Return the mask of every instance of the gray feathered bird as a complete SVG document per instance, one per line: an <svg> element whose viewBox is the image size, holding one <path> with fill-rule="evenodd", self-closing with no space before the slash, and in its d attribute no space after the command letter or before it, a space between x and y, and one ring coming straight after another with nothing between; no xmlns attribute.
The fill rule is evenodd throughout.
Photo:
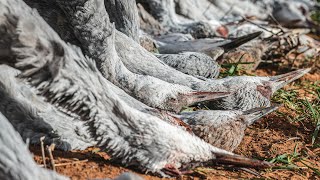
<svg viewBox="0 0 320 180"><path fill-rule="evenodd" d="M132 72L137 73L135 74L149 75L171 83L183 85L197 91L202 91L206 92L215 91L218 89L224 89L228 90L228 88L213 82L207 82L189 75L183 73L172 68L158 59L152 54L147 51L134 41L121 33L116 31L115 43L117 52L126 68ZM73 30L69 25L69 21L64 14L61 9L57 6L56 2L49 4L46 2L41 2L40 5L44 4L39 9L39 2L34 0L27 0L32 6L38 9L41 14L47 21L63 37L68 40L73 37L68 35L74 35ZM253 84L249 86L244 87L240 87L247 90L240 90L243 91L235 94L240 95L231 97L225 101L235 100L236 104L231 104L223 103L228 107L236 107L236 109L244 108L244 105L247 106L245 100L246 96L242 96L243 92L248 92L249 95L252 92L256 92L257 85ZM256 107L264 107L266 103L255 100L249 109ZM95 24L101 24L98 17L89 22ZM77 44L84 49L91 47L85 43L81 44ZM92 3L89 8L92 10L98 9L96 4ZM99 36L100 33L95 33L95 39L104 39ZM102 34L107 33L106 28L100 29L101 35ZM48 7L53 7L55 12L48 11ZM105 52L105 50L102 46L102 50L95 49L99 52ZM99 12L105 14L102 16L107 16L107 13L103 12L100 9ZM108 68L108 63L104 64L103 62L99 65L104 65ZM94 27L94 32L98 31L98 27ZM109 57L111 53L106 53L105 56ZM78 38L82 38L87 36L83 36L80 34ZM92 14L92 12L86 10L85 12ZM261 97L259 91L256 96ZM83 22L78 22L83 26ZM77 17L72 19L76 21ZM59 24L64 21L63 25ZM65 7L63 4L61 8ZM71 13L70 11L65 14ZM149 98L145 99L149 101ZM93 17L89 15L88 17ZM134 62L132 59L134 57ZM243 85L247 83L242 83Z"/></svg>
<svg viewBox="0 0 320 180"><path fill-rule="evenodd" d="M274 1L271 5L273 6L273 10L272 14L277 21L282 25L291 28L309 28L313 26L314 24L311 19L310 16L312 10L315 10L316 5L320 5L315 3L317 2L307 0L307 1L296 0L289 2L282 0L276 0L278 1Z"/></svg>
<svg viewBox="0 0 320 180"><path fill-rule="evenodd" d="M106 78L132 96L141 101L149 106L170 111L179 112L182 107L190 105L199 102L227 96L229 92L223 93L209 92L207 91L199 92L182 85L169 83L151 76L145 75L141 75L130 72L119 58L114 49L114 31L111 26L111 32L105 31L104 27L108 27L101 24L96 24L92 25L89 21L88 24L80 23L80 26L76 26L76 32L79 32L79 37L83 38L82 40L83 44L86 44L87 51L93 56L100 66L100 69ZM87 15L94 14L94 16L90 16L99 21L101 17L106 18L105 22L109 20L107 16L101 16L98 12L105 13L104 7L101 6L99 12L94 11L87 11ZM99 31L101 27L104 30L102 34L107 37L103 38L99 36L93 36L97 34L85 33L89 31L94 32ZM8 43L2 42L6 45ZM83 31L79 30L83 28ZM110 53L103 53L108 52Z"/></svg>
<svg viewBox="0 0 320 180"><path fill-rule="evenodd" d="M97 60L98 64L101 63L102 67L111 68L104 73L110 73L116 70L117 74L112 74L120 77L121 83L129 84L131 80L126 78L127 76L122 75L124 69L118 69L116 65L113 69L111 64L106 62L120 61L118 56L123 56L122 53L118 55L113 44L119 44L114 39L118 37L111 25L108 25L108 16L103 4L91 3L86 6L82 3L78 3L77 1L57 1L60 6L68 16L77 37L82 43L89 53L89 55ZM207 92L229 92L234 89L238 90L233 95L221 99L221 102L225 100L230 104L225 104L232 108L245 110L257 107L270 106L270 101L256 101L255 98L259 99L259 92L261 95L261 90L257 92L257 84L251 83L249 87L246 83L242 83L232 82L238 85L233 88L229 88L224 85L225 84L219 85L220 81L199 81L195 82L191 82L189 87L198 91ZM160 86L152 81L147 82L150 86L139 84L148 80L146 77L144 81L139 81L138 85L132 87L136 89L142 86L140 93L145 97L142 102L151 101L152 97L156 97L155 102L161 106L165 106L161 104L168 104L165 100L170 100L170 97L161 95L162 96L157 95L158 91L163 91L167 92L168 86ZM262 33L260 32L256 32L236 39L230 42L222 42L217 47L228 50L238 46L247 41L257 37ZM248 107L240 103L247 97L242 93L248 91L257 93L252 95L253 101L249 100ZM159 69L154 69L154 71L163 78L167 75ZM99 24L101 16L104 17L103 23L106 25ZM167 107L159 107L163 109L170 109ZM209 100L206 96L202 96L204 99ZM86 21L87 17L91 19L91 21ZM173 88L170 88L173 92L177 92ZM146 104L155 107L152 103ZM173 102L170 107L175 107ZM106 30L106 26L111 29ZM176 79L174 75L171 79ZM174 110L178 108L170 108ZM101 36L106 37L101 39ZM160 104L159 99L162 100ZM132 46L130 49L134 49ZM171 82L168 79L167 82ZM179 84L184 82L178 82Z"/></svg>
<svg viewBox="0 0 320 180"><path fill-rule="evenodd" d="M222 98L221 100L207 102L205 105L211 109L240 110L244 110L243 111L259 107L270 107L270 99L274 92L275 92L289 83L301 77L307 73L312 69L310 68L307 69L302 69L280 75L268 77L239 76L236 76L219 79L211 80L206 81L210 84L213 89L218 89L221 91L228 89L230 91L234 91L234 93L226 98Z"/></svg>
<svg viewBox="0 0 320 180"><path fill-rule="evenodd" d="M217 56L221 55L221 51L222 50L225 52L229 51L238 47L260 36L263 33L260 31L252 33L246 35L229 40L219 38L201 39L194 40L188 41L177 41L169 43L158 43L158 49L161 54L175 54L183 52L201 52L206 54L213 58L217 57ZM220 49L220 51L216 49Z"/></svg>
<svg viewBox="0 0 320 180"><path fill-rule="evenodd" d="M244 136L244 132L246 128L260 118L276 110L279 106L273 106L266 108L259 108L253 109L246 111L237 111L235 110L231 111L205 110L201 110L193 112L184 112L177 116L190 126L193 133L207 142L212 145L231 152L238 147Z"/></svg>
<svg viewBox="0 0 320 180"><path fill-rule="evenodd" d="M71 111L56 107L54 105L47 102L41 97L37 95L37 91L18 78L15 77L22 73L18 70L6 65L0 65L0 111L10 122L16 129L24 140L29 139L30 144L39 144L40 137L45 137L44 144L49 144L54 143L58 149L65 150L80 149L82 150L90 146L94 146L96 143L95 139L90 137L90 133L85 125L85 122L81 122L81 118L75 114L71 113Z"/></svg>
<svg viewBox="0 0 320 180"><path fill-rule="evenodd" d="M208 78L217 78L220 72L220 67L218 63L217 64L216 59L224 53L223 49L218 48L214 54L216 54L216 56L212 58L206 54L194 52L187 52L176 54L155 54L157 58L158 58L170 66L186 74L188 74L197 77L201 79Z"/></svg>
<svg viewBox="0 0 320 180"><path fill-rule="evenodd" d="M81 121L88 130L90 137L97 141L97 145L104 148L114 160L128 166L136 166L142 170L157 173L163 175L167 174L176 175L180 173L179 171L201 166L209 166L216 163L259 168L270 167L270 163L245 158L212 146L199 138L183 130L171 125L156 117L139 111L130 107L116 95L92 61L83 55L80 49L63 42L53 30L33 11L20 0L4 0L0 2L1 6L2 17L9 17L13 14L18 17L9 22L4 18L5 25L15 21L20 31L15 31L12 51L17 61L13 66L23 72L18 76L29 83L41 97L67 115L68 111L80 117ZM86 7L93 3L100 5L101 1L95 0L90 0L83 3ZM39 48L48 53L39 54ZM41 128L35 123L33 128ZM73 123L80 120L74 119ZM22 17L28 17L27 21Z"/></svg>
<svg viewBox="0 0 320 180"><path fill-rule="evenodd" d="M70 178L58 174L58 173L45 169L39 167L34 161L32 155L29 151L28 148L14 128L8 121L6 117L0 113L0 126L2 129L0 132L0 165L0 179L21 180L66 180ZM115 180L143 180L143 178L135 174L126 172L128 173L123 173L115 178Z"/></svg>
<svg viewBox="0 0 320 180"><path fill-rule="evenodd" d="M115 45L116 32L113 24L109 23L109 18L103 3L101 7L91 8L79 6L79 8L74 9L75 4L64 1L57 1L65 11L65 12L69 18L71 26L74 30L76 36L82 44L84 49L90 57L96 61L104 77L131 95L149 106L170 111L179 112L182 107L196 103L226 96L229 93L221 93L221 94L211 91L210 92L206 91L199 92L194 90L189 87L182 85L170 83L148 75L144 75L133 73L124 65L120 58L121 55L116 52ZM86 8L86 11L80 11L81 8ZM91 21L86 21L87 17L91 19Z"/></svg>

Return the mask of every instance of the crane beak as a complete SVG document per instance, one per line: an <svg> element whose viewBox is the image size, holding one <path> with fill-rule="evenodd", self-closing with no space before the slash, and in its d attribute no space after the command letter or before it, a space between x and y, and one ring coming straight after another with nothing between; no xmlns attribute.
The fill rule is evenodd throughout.
<svg viewBox="0 0 320 180"><path fill-rule="evenodd" d="M263 107L251 109L243 112L243 115L247 117L246 120L247 124L250 125L255 122L255 121L268 114L278 109L281 105L282 104L275 104L277 105L273 105L269 107Z"/></svg>
<svg viewBox="0 0 320 180"><path fill-rule="evenodd" d="M274 92L280 89L286 85L298 79L307 73L312 69L310 68L306 68L308 69L302 69L291 72L284 74L276 76L270 77L270 79L269 81L271 82L272 92Z"/></svg>
<svg viewBox="0 0 320 180"><path fill-rule="evenodd" d="M223 98L228 96L233 93L231 92L194 92L186 94L184 96L187 100L188 105L193 105L200 102L209 101L218 99Z"/></svg>
<svg viewBox="0 0 320 180"><path fill-rule="evenodd" d="M245 167L257 169L264 169L273 167L273 164L266 161L257 160L233 154L234 155L226 154L216 154L216 159L213 160L214 163L217 163L223 165L232 165L236 167Z"/></svg>
<svg viewBox="0 0 320 180"><path fill-rule="evenodd" d="M246 168L263 169L270 168L274 166L273 164L266 161L257 160L245 157L230 153L231 154L225 153L221 153L213 152L215 156L215 158L207 161L205 162L192 162L188 164L183 165L178 169L174 168L172 169L164 168L162 171L172 176L179 176L185 172L190 173L189 169L193 169L197 167L203 167L218 166L225 165L229 167L230 165L234 167Z"/></svg>
<svg viewBox="0 0 320 180"><path fill-rule="evenodd" d="M214 100L222 98L229 96L233 92L190 92L192 93L183 94L179 94L176 99L177 100L169 100L168 104L171 106L171 110L177 113L183 108L181 107L190 106L201 102Z"/></svg>
<svg viewBox="0 0 320 180"><path fill-rule="evenodd" d="M258 37L263 33L262 31L258 31L258 32L251 33L240 37L236 38L230 42L220 46L220 47L224 49L225 52L227 52L240 46Z"/></svg>

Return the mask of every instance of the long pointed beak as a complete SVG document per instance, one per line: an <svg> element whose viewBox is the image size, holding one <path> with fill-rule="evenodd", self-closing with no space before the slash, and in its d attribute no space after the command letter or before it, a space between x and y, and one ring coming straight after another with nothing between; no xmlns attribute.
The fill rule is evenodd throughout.
<svg viewBox="0 0 320 180"><path fill-rule="evenodd" d="M246 111L244 111L244 115L247 117L246 120L247 124L250 125L255 122L255 121L268 114L278 109L281 105L282 104L275 104L277 105L273 105L269 107L264 107L251 109Z"/></svg>
<svg viewBox="0 0 320 180"><path fill-rule="evenodd" d="M257 169L263 169L273 167L273 164L265 161L262 161L244 157L243 156L235 155L221 154L217 154L216 157L216 159L212 161L223 165L232 165L238 167L245 167Z"/></svg>
<svg viewBox="0 0 320 180"><path fill-rule="evenodd" d="M218 99L229 96L233 92L190 92L192 93L182 94L178 95L177 100L175 101L170 101L169 103L172 108L173 111L176 112L181 112L179 111L183 108L181 107L193 105L200 102L209 101Z"/></svg>
<svg viewBox="0 0 320 180"><path fill-rule="evenodd" d="M298 79L307 73L312 69L310 68L306 68L308 69L302 69L291 72L284 74L276 76L270 77L270 80L273 93L274 92L280 89L286 85Z"/></svg>
<svg viewBox="0 0 320 180"><path fill-rule="evenodd" d="M189 93L184 95L187 100L188 105L192 105L197 103L207 101L214 100L229 96L229 95L233 93L229 92L192 92L194 93Z"/></svg>
<svg viewBox="0 0 320 180"><path fill-rule="evenodd" d="M224 49L225 52L227 52L240 46L258 37L262 34L262 31L258 31L258 32L253 33L239 37L235 39L230 42L220 46L220 47Z"/></svg>

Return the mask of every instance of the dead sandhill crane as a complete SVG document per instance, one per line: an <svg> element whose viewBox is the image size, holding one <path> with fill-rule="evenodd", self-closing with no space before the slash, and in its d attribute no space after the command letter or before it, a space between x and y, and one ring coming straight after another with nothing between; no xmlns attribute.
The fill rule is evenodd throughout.
<svg viewBox="0 0 320 180"><path fill-rule="evenodd" d="M249 110L253 108L262 107L270 107L270 100L273 94L278 90L309 72L312 69L310 68L293 71L288 73L275 76L265 77L241 76L228 77L226 78L212 80L208 80L208 84L215 85L215 88L221 90L227 89L232 91L232 90L236 91L230 96L216 101L210 102L206 104L210 109L243 110Z"/></svg>
<svg viewBox="0 0 320 180"><path fill-rule="evenodd" d="M154 116L144 113L132 108L119 98L113 91L97 68L92 60L84 56L79 48L65 43L59 37L46 23L46 22L20 0L2 0L0 4L1 12L0 16L3 17L3 23L10 31L0 32L6 35L7 40L14 42L10 52L15 59L7 59L8 64L22 71L19 77L36 90L38 95L67 115L73 114L81 119L72 120L83 122L91 138L97 141L97 145L101 147L117 161L128 166L137 166L140 170L163 174L176 175L181 173L180 171L204 165L209 166L216 163L259 168L270 167L269 163L242 157L215 147L182 129L173 126ZM88 8L92 2L103 7L103 1L95 0L86 1L83 5ZM36 123L33 128L38 128Z"/></svg>
<svg viewBox="0 0 320 180"><path fill-rule="evenodd" d="M135 74L128 70L119 57L114 47L109 44L115 44L115 42L113 29L106 12L104 6L100 7L95 6L95 4L90 4L93 8L94 11L85 11L82 16L78 16L74 20L72 17L70 23L74 26L75 35L84 46L83 47L88 54L96 61L103 75L110 81L137 99L152 107L178 112L179 112L182 107L199 102L219 98L227 95L217 96L216 92L203 91L199 92L182 85L169 83L154 77L146 75ZM88 16L92 18L90 22L83 23ZM107 38L110 34L111 33L113 38ZM74 13L72 10L68 13ZM62 7L66 8L69 6L64 6Z"/></svg>
<svg viewBox="0 0 320 180"><path fill-rule="evenodd" d="M1 154L0 161L0 179L21 180L44 180L42 179L51 180L66 180L70 178L60 175L55 172L41 168L35 163L30 152L29 152L28 148L24 143L19 134L14 128L8 121L7 118L0 113L0 127L4 128L0 132L0 140L1 146L0 150ZM131 173L122 173L121 175L115 178L115 180L143 180L143 178L135 174Z"/></svg>
<svg viewBox="0 0 320 180"><path fill-rule="evenodd" d="M247 127L262 117L276 110L279 106L273 106L265 108L259 108L253 109L246 111L240 111L232 110L228 111L210 110L203 110L192 112L187 112L181 113L178 117L188 124L192 130L195 134L214 146L218 147L231 152L238 147L244 136L244 132Z"/></svg>
<svg viewBox="0 0 320 180"><path fill-rule="evenodd" d="M161 61L152 54L148 52L133 40L120 32L116 30L114 34L114 42L111 38L108 41L115 44L115 50L107 44L104 49L101 44L106 44L106 39L102 43L99 35L106 36L112 32L112 25L107 23L104 19L105 26L102 26L98 16L102 16L107 20L108 15L103 7L99 7L94 3L88 4L90 11L78 11L82 8L74 9L70 9L66 3L58 1L69 18L66 17L57 4L49 4L44 3L43 7L38 10L46 19L61 35L70 34L75 34L74 38L78 38L83 43L78 45L88 51L92 51L89 55L93 57L97 63L98 68L106 78L115 77L111 81L121 87L127 92L148 105L153 106L157 104L159 108L175 110L180 108L182 104L190 104L190 100L194 102L199 96L191 93L191 98L187 96L186 100L184 95L177 96L170 101L170 96L166 96L169 90L163 90L165 86L161 86L162 83L158 84L147 83L148 85L141 87L141 83L139 86L131 86L127 88L128 82L122 78L122 73L118 74L112 69L108 71L109 63L108 57L112 55L116 61L115 66L123 68L122 64L128 69L120 72L129 72L123 77L129 77L136 78L130 72L142 75L150 75L141 77L148 80L150 76L158 78L167 82L181 85L200 92L215 92L220 89L220 91L225 92L229 89L223 85L219 85L220 81L207 81L185 74L170 67ZM266 106L271 103L268 98L261 98L264 100L260 102L259 98L265 96L256 90L262 88L255 83L251 83L249 78L249 82L241 83L242 86L237 89L233 96L228 96L221 101L229 102L231 98L235 102L231 106L237 109L247 110L253 108ZM252 94L252 98L259 97L257 103L252 103L247 107L244 94ZM44 8L49 6L54 8L55 12L59 12L59 21L57 21L56 13L52 13ZM67 22L71 22L62 27L59 23L61 19ZM94 28L94 33L86 33L88 28ZM154 88L158 88L160 96L155 95ZM82 22L85 17L92 17L90 21ZM28 0L30 4L38 7L33 0ZM180 102L178 108L174 108L177 101ZM142 93L137 90L142 88ZM151 101L151 96L156 98ZM119 82L126 86L120 86ZM168 102L163 104L158 102ZM82 16L78 17L79 12ZM95 47L95 50L91 48L89 47ZM169 84L173 90L172 84ZM134 96L132 93L138 93ZM109 27L107 30L105 27ZM101 53L96 53L96 51Z"/></svg>
<svg viewBox="0 0 320 180"><path fill-rule="evenodd" d="M218 63L216 61L217 57L222 55L224 51L221 49L217 49L216 56L215 58L211 58L211 57L203 53L191 52L185 52L177 54L155 54L157 58L164 62L170 66L186 74L188 74L197 77L201 79L208 78L217 78L220 72L220 67Z"/></svg>
<svg viewBox="0 0 320 180"><path fill-rule="evenodd" d="M116 51L116 48L112 46L110 48L110 44L119 44L116 39L122 35L117 35L117 31L114 32L111 24L108 24L108 15L104 8L103 4L98 5L93 3L85 4L89 7L84 7L84 5L78 5L78 8L73 8L75 4L65 1L57 1L60 6L64 10L72 25L72 28L74 28L76 37L83 43L87 45L83 48L89 51L90 56L94 58L102 67L110 67L108 61L112 62L109 58L124 62L120 60L128 60L128 58L120 58L120 56L129 55L129 52L124 52ZM270 105L270 97L266 97L264 89L270 86L262 83L263 82L256 83L252 83L250 78L242 78L242 83L232 82L234 86L230 88L229 79L210 80L204 81L197 78L193 82L193 76L191 80L189 77L181 81L178 81L187 75L183 74L179 74L179 76L173 76L168 79L165 77L167 76L166 71L161 73L162 68L158 69L153 69L158 66L151 65L147 68L153 71L152 75L157 74L155 77L162 79L168 82L172 82L171 79L174 79L173 83L184 85L201 92L228 92L231 88L233 94L221 99L220 101L224 102L225 109L228 109L230 105L226 103L231 103L233 109L246 110L258 107L265 107ZM258 32L240 38L239 43L260 35L262 32ZM310 70L305 70L291 77L289 82L300 77ZM134 56L142 53L140 52L134 52L137 48L134 46L129 48ZM102 26L99 22L100 15L103 15L105 24ZM99 40L100 36L96 35L101 33L101 36L106 36L110 35L111 38L104 38L103 41ZM109 70L106 69L101 72L110 73L112 77L117 75ZM141 66L142 64L147 65L148 63L135 62L135 67ZM153 95L154 90L149 92L146 88L145 93ZM220 46L228 49L229 43ZM150 89L155 89L157 85L152 85ZM140 74L145 68L141 67ZM87 17L92 21L85 21ZM164 89L157 86L161 91ZM104 28L109 26L110 30ZM89 10L82 11L83 8ZM128 38L128 42L133 41ZM104 43L104 48L100 45ZM150 101L151 97L147 96L149 100ZM88 29L92 29L90 31L88 34ZM246 100L251 97L250 101ZM121 48L126 50L126 47ZM248 97L247 94L252 95ZM99 48L103 48L100 51ZM189 82L183 83L189 80ZM206 96L204 99L208 99ZM171 104L173 108L175 106ZM110 53L105 53L107 51Z"/></svg>

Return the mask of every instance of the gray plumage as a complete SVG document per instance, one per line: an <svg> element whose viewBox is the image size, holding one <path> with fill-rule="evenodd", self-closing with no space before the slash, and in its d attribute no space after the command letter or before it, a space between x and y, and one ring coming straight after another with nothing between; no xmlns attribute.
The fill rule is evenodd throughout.
<svg viewBox="0 0 320 180"><path fill-rule="evenodd" d="M199 38L211 37L215 35L216 35L215 29L212 28L208 22L200 21L179 21L181 20L177 15L175 11L176 9L174 0L138 0L137 2L147 6L153 16L156 19L160 22L163 27L167 28L170 32L181 33L188 33L193 35L194 37Z"/></svg>
<svg viewBox="0 0 320 180"><path fill-rule="evenodd" d="M159 42L162 43L169 43L174 42L187 41L194 40L194 39L190 34L176 33L170 33L168 34L157 36L154 37L154 40Z"/></svg>
<svg viewBox="0 0 320 180"><path fill-rule="evenodd" d="M37 14L28 7L20 0L2 0L0 4L1 12L8 17L13 14L17 16L19 30L15 35L15 42L12 49L17 61L14 66L22 71L19 77L26 81L48 102L59 108L66 110L80 117L85 127L90 128L90 136L97 141L97 145L106 150L113 160L128 166L136 166L142 170L161 174L173 172L169 167L174 167L178 169L187 169L204 165L209 166L215 162L240 166L248 166L257 168L270 166L270 163L244 158L210 145L199 138L183 130L169 124L156 117L141 112L129 106L114 93L92 61L81 53L80 49L65 43L51 30L41 18L37 18ZM49 53L34 53L35 46ZM34 21L21 21L22 17L27 17ZM98 3L93 0L85 3ZM38 33L31 33L34 29ZM31 22L37 22L37 26Z"/></svg>
<svg viewBox="0 0 320 180"><path fill-rule="evenodd" d="M16 77L22 72L6 65L0 65L0 97L3 101L0 101L0 111L6 116L21 135L24 140L29 139L31 144L38 144L40 137L45 136L45 143L48 144L55 143L57 148L62 150L83 149L92 146L96 143L94 139L90 139L90 130L84 127L84 123L79 120L80 118L68 111L53 106L37 96L35 90ZM157 117L169 123L185 129L186 127L180 119L176 118L167 112L158 110L150 107L133 98L117 87L108 81L106 81L112 91L116 93L118 97L131 107L140 111ZM61 111L67 114L67 116L60 112ZM80 121L72 121L76 119Z"/></svg>
<svg viewBox="0 0 320 180"><path fill-rule="evenodd" d="M177 116L189 125L193 132L199 137L203 139L210 144L214 146L231 152L238 147L244 136L244 132L246 128L260 118L270 113L278 108L278 106L273 106L266 108L261 108L253 109L246 111L221 111L203 110L192 112L184 112Z"/></svg>
<svg viewBox="0 0 320 180"><path fill-rule="evenodd" d="M217 58L222 55L224 51L221 49L217 49L218 52L215 53L216 57L212 58L206 54L193 52L187 52L176 54L156 54L157 59L158 58L170 66L186 74L188 74L196 77L205 78L217 78L220 72L220 67L218 63L216 61Z"/></svg>
<svg viewBox="0 0 320 180"><path fill-rule="evenodd" d="M122 33L116 30L115 37L115 47L118 55L120 59L128 70L134 73L139 74L152 76L171 83L184 85L193 89L199 89L200 87L210 89L207 84L202 85L204 81L192 76L183 73L174 69L161 61L157 58L151 53L146 50L133 40ZM32 0L24 0L27 1L29 6L37 9L41 15L56 32L61 36L64 41L70 42L81 47L83 46L74 35L74 31L70 28L70 24L64 13L56 3L51 1L47 2L44 0L40 1ZM135 57L133 62L132 57Z"/></svg>
<svg viewBox="0 0 320 180"><path fill-rule="evenodd" d="M296 1L294 3L281 0L280 0L273 2L273 10L272 14L277 21L281 24L287 27L292 27L290 28L296 27L305 28L309 27L308 21L310 14L310 10L308 6L305 3Z"/></svg>
<svg viewBox="0 0 320 180"><path fill-rule="evenodd" d="M0 66L0 82L2 85L0 89L0 93L2 100L0 103L0 109L10 120L13 125L18 128L19 131L24 139L30 138L32 144L37 144L41 136L48 137L45 139L47 144L55 143L57 148L64 150L77 149L83 149L95 145L96 141L90 137L90 128L86 128L79 119L79 116L73 114L68 110L58 109L50 104L45 102L42 98L38 98L35 91L27 85L14 77L21 73L19 71L4 65ZM145 113L147 113L162 119L165 121L175 125L183 125L181 120L173 117L164 111L160 111L156 109L151 108L130 96L122 90L108 81L105 81L117 95L131 107ZM45 40L34 36L43 32L39 29L28 29L28 26L23 26L32 23L21 18L20 21L20 30L23 32L21 37L35 38L34 41L26 42L29 43ZM43 49L35 48L33 50L31 44L29 50L35 54L42 54ZM22 42L17 42L13 43L13 38L5 44L17 44ZM14 27L7 26L8 29L12 28L12 32L11 36L14 35ZM10 33L3 32L6 37ZM217 93L216 96L221 96L222 94ZM54 48L49 50L54 53ZM62 111L68 115L65 115L59 111ZM25 34L23 33L29 33L33 35ZM36 22L39 20L35 20L32 22ZM37 123L37 127L33 125ZM38 128L41 124L42 128Z"/></svg>
<svg viewBox="0 0 320 180"><path fill-rule="evenodd" d="M219 38L202 39L198 39L189 41L179 41L168 43L158 43L158 49L161 54L175 54L183 52L201 52L206 54L212 57L212 58L216 58L222 54L216 49L221 49L226 52L233 49L254 39L261 35L262 31L258 31L258 32L251 33L231 40Z"/></svg>
<svg viewBox="0 0 320 180"><path fill-rule="evenodd" d="M98 1L91 4L75 4L70 1L57 1L68 16L76 36L82 44L88 55L96 61L103 75L114 84L118 86L137 99L152 107L178 112L182 107L202 101L213 99L216 97L216 93L205 92L205 94L200 92L201 96L198 95L197 92L188 87L176 84L172 84L150 76L136 74L129 71L123 64L118 55L114 46L115 42L115 30L113 26L109 21L108 15L104 7L103 1ZM90 22L86 20L90 18Z"/></svg>
<svg viewBox="0 0 320 180"><path fill-rule="evenodd" d="M307 73L312 69L310 68L306 69L302 69L294 71L284 74L275 76L267 77L240 76L229 77L221 79L208 80L208 84L215 85L215 88L222 90L228 89L235 92L233 94L227 97L220 100L212 101L205 104L211 109L239 110L243 111L259 107L270 107L270 100L274 92L275 92L289 83L301 77Z"/></svg>
<svg viewBox="0 0 320 180"><path fill-rule="evenodd" d="M138 11L135 0L105 0L104 3L105 3L105 7L108 12L109 17L111 22L115 22L115 24L116 28L129 37L138 42L139 42L139 35L140 27L139 20Z"/></svg>
<svg viewBox="0 0 320 180"><path fill-rule="evenodd" d="M47 170L39 167L34 161L31 154L19 135L5 117L0 113L0 128L1 126L0 137L0 179L5 180L45 180L43 179L50 180L67 180L68 178L58 174L52 171Z"/></svg>
<svg viewBox="0 0 320 180"><path fill-rule="evenodd" d="M95 145L97 143L94 138L91 138L90 132L90 128L86 127L84 122L82 122L79 116L66 109L59 108L47 102L41 97L37 96L37 91L33 88L26 84L20 79L16 78L21 72L6 65L0 65L0 111L10 122L20 134L23 139L25 140L29 139L31 144L39 144L40 137L45 137L45 144L49 144L53 143L56 144L56 148L63 150L82 149Z"/></svg>
<svg viewBox="0 0 320 180"><path fill-rule="evenodd" d="M115 42L117 53L124 64L129 70L138 74L145 74L153 76L168 82L183 85L191 88L198 91L230 91L225 85L220 85L225 80L217 81L203 81L199 79L182 73L173 69L161 62L151 54L145 50L136 43L131 39L120 33L116 31L115 36ZM243 81L241 83L235 83L234 87L240 92L234 94L234 95L224 99L217 103L211 103L218 108L232 108L241 109L245 110L257 107L269 106L270 102L262 96L261 97L261 93L256 91L257 85ZM45 17L50 16L48 19L51 24L55 24L49 19L55 18L47 14ZM131 61L132 57L136 57L135 61ZM162 95L160 100L165 102ZM162 105L159 107L164 109L167 107L161 107ZM61 17L63 13L61 11L60 15ZM141 94L143 94L142 92L149 92L147 91L142 91ZM181 102L178 107L177 109L181 106ZM161 91L165 88L161 87ZM250 101L246 101L247 97ZM184 94L179 97L184 97ZM97 50L98 53L102 51ZM146 101L150 100L148 97ZM151 106L151 101L150 104L145 103ZM106 62L105 66L108 67ZM246 94L250 95L249 98ZM153 104L159 104L157 102ZM138 93L140 91L135 91ZM173 102L174 107L175 102ZM45 13L44 11L41 12Z"/></svg>
<svg viewBox="0 0 320 180"><path fill-rule="evenodd" d="M197 91L201 91L214 92L218 90L221 91L230 91L227 87L223 85L219 85L224 81L216 81L218 82L210 81L204 81L189 75L187 75L176 70L175 70L162 62L136 43L131 39L116 30L115 37L115 42L117 54L125 66L127 68L132 72L139 74L148 75L161 79L168 82L182 85L188 87ZM230 97L223 100L216 105L216 103L211 103L218 108L233 108L246 110L251 108L268 106L271 103L267 100L261 100L261 93L256 91L257 87L255 84L242 82L243 83L234 83L238 86L234 86L239 92ZM53 22L55 17L53 16L56 14L46 14L47 12L42 10L41 11L50 23L51 24L55 24L57 25L53 25L58 31L60 30L56 23L58 22ZM256 33L248 36L249 37L258 35L260 33ZM250 101L245 100L245 99L250 97ZM60 17L64 14L60 11ZM132 61L132 57L135 57L135 61ZM245 95L247 94L251 95L249 97ZM247 105L250 103L251 101L251 105ZM59 11L57 8L56 11ZM146 104L151 105L145 102ZM182 97L185 95L181 95ZM181 107L181 105L177 107ZM160 88L164 89L163 87Z"/></svg>

